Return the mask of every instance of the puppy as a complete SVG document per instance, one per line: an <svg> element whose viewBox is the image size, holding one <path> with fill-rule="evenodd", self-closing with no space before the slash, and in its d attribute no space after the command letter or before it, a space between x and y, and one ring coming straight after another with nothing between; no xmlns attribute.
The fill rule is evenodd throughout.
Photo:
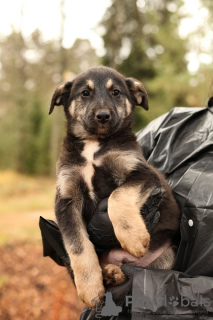
<svg viewBox="0 0 213 320"><path fill-rule="evenodd" d="M67 132L63 142L61 151L57 165L57 181L55 207L55 212L58 225L62 235L65 247L69 256L79 298L89 307L95 307L96 302L100 303L105 291L103 283L102 271L93 245L89 239L86 227L101 200L108 197L108 213L114 229L115 234L123 249L138 258L144 256L148 249L152 252L168 243L170 251L179 226L179 210L164 176L146 162L131 127L133 112L136 105L148 110L148 95L142 83L134 78L126 78L113 69L105 67L94 67L76 77L73 81L58 86L53 95L50 106L49 115L53 112L54 106L63 105L67 121ZM164 191L163 197L160 205L160 220L152 234L151 240L140 211L155 188L159 188ZM117 275L117 285L126 280L118 266L109 265L104 274ZM164 259L159 262L162 268L171 268L173 260L168 263L165 254ZM158 263L152 263L152 267L158 267ZM98 296L97 301L91 301Z"/></svg>

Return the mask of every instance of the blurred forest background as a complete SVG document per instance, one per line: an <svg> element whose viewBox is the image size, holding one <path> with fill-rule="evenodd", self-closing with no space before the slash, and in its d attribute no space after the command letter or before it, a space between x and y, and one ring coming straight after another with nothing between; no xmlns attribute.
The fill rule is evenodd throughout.
<svg viewBox="0 0 213 320"><path fill-rule="evenodd" d="M65 271L50 259L42 257L41 237L38 225L39 216L54 219L55 165L65 128L65 122L62 108L55 108L53 115L48 116L49 103L53 92L57 85L67 80L71 80L79 73L92 66L103 65L115 68L123 74L137 78L143 82L149 94L150 110L146 112L137 106L134 121L134 130L137 131L153 119L177 106L204 107L207 100L213 93L213 0L109 0L109 5L102 17L97 17L98 24L93 31L100 37L103 44L101 48L93 47L90 37L76 38L71 47L64 44L65 33L75 34L75 28L67 29L67 20L70 14L66 10L68 3L79 4L73 0L60 0L52 2L50 8L44 9L45 1L17 0L8 0L11 4L10 13L16 13L20 18L19 26L11 24L9 33L5 34L0 30L0 217L1 221L0 240L0 320L21 320L48 319L59 320L78 319L82 306L76 296L75 290ZM46 40L42 29L37 28L30 34L23 33L25 20L25 3L40 4L40 13L36 12L38 21L45 10L47 26L52 14L52 6L59 4L55 23L60 24L57 37ZM193 11L189 4L194 5L199 2L196 15L198 20L192 29L186 23ZM86 14L96 13L95 0L90 0L90 8ZM80 21L82 12L86 10L82 4L77 17ZM20 10L14 5L20 2ZM2 8L7 2L0 1ZM81 22L83 28L84 18Z"/></svg>
<svg viewBox="0 0 213 320"><path fill-rule="evenodd" d="M180 22L191 12L184 12L182 6L183 2L179 0L112 0L102 19L97 26L97 33L101 35L104 45L104 52L102 56L98 55L88 39L76 39L75 43L69 48L63 46L63 37L66 19L64 8L65 0L61 0L61 6L58 14L61 21L61 34L58 40L44 41L40 30L35 30L30 36L24 37L21 31L13 30L8 36L1 35L0 44L0 124L0 169L6 169L11 168L19 172L30 174L52 174L55 169L55 164L61 139L64 133L64 121L62 109L58 108L51 117L48 117L48 106L54 89L61 82L72 79L75 75L91 66L103 64L115 68L127 76L135 77L143 82L149 94L150 104L150 110L146 113L137 107L134 127L137 131L151 120L164 113L176 106L204 106L207 99L212 93L213 71L213 64L202 63L202 57L208 56L210 63L213 57L213 34L211 45L207 53L202 47L201 40L205 35L207 29L213 30L213 2L209 0L200 0L202 10L206 10L206 26L200 27L186 38L181 37L179 30ZM199 61L199 68L191 73L188 67L193 51Z"/></svg>

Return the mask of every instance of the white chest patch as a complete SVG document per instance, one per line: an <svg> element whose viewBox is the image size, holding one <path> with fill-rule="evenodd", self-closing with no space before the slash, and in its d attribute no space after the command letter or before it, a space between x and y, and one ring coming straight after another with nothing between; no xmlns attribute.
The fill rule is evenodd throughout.
<svg viewBox="0 0 213 320"><path fill-rule="evenodd" d="M99 145L98 141L89 140L85 140L85 143L84 148L81 154L86 160L86 162L84 166L82 167L81 172L82 175L87 186L89 190L89 194L91 198L91 199L95 200L95 194L93 189L92 180L92 179L94 175L94 169L93 165L95 162L94 158L94 154L100 149L100 145Z"/></svg>

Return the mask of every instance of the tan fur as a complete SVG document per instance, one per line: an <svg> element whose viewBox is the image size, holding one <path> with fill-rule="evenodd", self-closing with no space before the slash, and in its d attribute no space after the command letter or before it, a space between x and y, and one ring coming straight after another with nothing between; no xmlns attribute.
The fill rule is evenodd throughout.
<svg viewBox="0 0 213 320"><path fill-rule="evenodd" d="M172 269L172 268L174 264L176 254L175 252L175 248L171 247L170 247L164 251L160 256L149 265L149 268L160 269Z"/></svg>
<svg viewBox="0 0 213 320"><path fill-rule="evenodd" d="M86 111L85 112L85 108L82 108L82 99L83 98L79 97L75 99L75 110L76 118L82 125L82 122L81 117L84 116Z"/></svg>
<svg viewBox="0 0 213 320"><path fill-rule="evenodd" d="M129 171L133 170L137 164L141 162L141 160L138 155L137 152L131 151L133 152L127 151L120 151L114 150L116 151L110 151L105 157L106 160L108 157L112 159L110 160L113 161L116 165L116 166L118 165L120 170L120 166L124 166L122 167Z"/></svg>
<svg viewBox="0 0 213 320"><path fill-rule="evenodd" d="M124 181L129 172L133 170L140 161L141 161L138 154L133 152L123 151L113 151L109 152L101 157L94 159L94 155L99 149L99 143L95 140L84 140L86 141L82 155L86 160L85 165L80 167L78 166L65 166L59 170L58 175L57 186L59 189L62 197L65 198L71 196L75 199L79 197L78 182L80 178L80 174L83 176L84 180L88 187L90 192L90 197L95 201L95 196L93 190L92 182L92 178L94 174L94 170L93 163L97 166L105 165L103 163L110 163L111 165L112 174L115 178L118 177L117 183L121 185Z"/></svg>
<svg viewBox="0 0 213 320"><path fill-rule="evenodd" d="M56 100L57 105L59 103L60 103L61 98L59 96Z"/></svg>
<svg viewBox="0 0 213 320"><path fill-rule="evenodd" d="M59 171L57 177L57 188L60 192L61 197L65 199L71 197L75 200L77 200L81 197L81 193L79 188L77 187L79 184L80 175L79 171L80 171L78 166L63 166Z"/></svg>
<svg viewBox="0 0 213 320"><path fill-rule="evenodd" d="M120 115L122 115L123 111L123 109L120 105L119 107L118 105L117 110Z"/></svg>
<svg viewBox="0 0 213 320"><path fill-rule="evenodd" d="M113 191L109 198L108 205L108 211L109 217L113 225L115 234L123 249L129 252L134 256L138 258L144 255L148 249L149 242L150 240L150 236L148 232L144 221L140 213L140 209L149 197L151 190L144 190L144 194L142 196L140 193L141 186L121 186L114 191Z"/></svg>
<svg viewBox="0 0 213 320"><path fill-rule="evenodd" d="M108 265L104 267L103 272L103 276L104 280L108 286L116 286L121 285L124 281L125 283L126 278L122 271L121 271L120 267L117 266L112 264L108 264Z"/></svg>
<svg viewBox="0 0 213 320"><path fill-rule="evenodd" d="M141 87L141 86L140 82L136 81L134 81L135 86L137 87Z"/></svg>
<svg viewBox="0 0 213 320"><path fill-rule="evenodd" d="M95 163L94 160L94 153L98 151L100 147L98 141L94 140L86 140L83 152L82 151L82 156L87 160L86 164L82 167L81 172L82 175L87 186L89 190L89 194L92 199L95 200L95 195L93 190L92 179L92 178L94 174L94 169L93 164Z"/></svg>
<svg viewBox="0 0 213 320"><path fill-rule="evenodd" d="M99 142L96 140L85 140L84 143L85 141L84 149L82 153L80 154L87 159L87 161L93 162L92 161L94 160L94 156L95 152L97 152L100 148Z"/></svg>
<svg viewBox="0 0 213 320"><path fill-rule="evenodd" d="M137 103L140 104L141 104L143 99L140 93L136 93L135 96L137 100Z"/></svg>
<svg viewBox="0 0 213 320"><path fill-rule="evenodd" d="M99 127L97 130L97 131L100 136L105 134L107 132L107 128L105 127Z"/></svg>
<svg viewBox="0 0 213 320"><path fill-rule="evenodd" d="M84 226L80 227L79 231L83 240L84 245L84 249L82 253L78 255L72 253L72 250L69 250L69 243L65 243L66 249L68 252L70 258L71 264L74 274L75 283L77 290L79 298L89 307L93 308L96 306L96 302L91 300L96 297L99 296L96 300L99 305L103 297L105 290L103 284L102 272L101 268L99 264L98 258L95 252L93 245L90 241ZM82 225L82 220L81 222L79 218L79 225Z"/></svg>
<svg viewBox="0 0 213 320"><path fill-rule="evenodd" d="M87 86L92 90L93 90L95 86L93 81L90 79L87 81Z"/></svg>
<svg viewBox="0 0 213 320"><path fill-rule="evenodd" d="M83 138L85 139L89 138L90 134L89 136L88 131L85 130L79 118L79 122L78 120L73 127L73 132L77 138L78 137L79 137L83 139Z"/></svg>
<svg viewBox="0 0 213 320"><path fill-rule="evenodd" d="M72 117L74 117L75 113L75 100L73 100L69 108L69 112Z"/></svg>
<svg viewBox="0 0 213 320"><path fill-rule="evenodd" d="M132 111L132 107L128 99L126 99L126 115L128 116Z"/></svg>
<svg viewBox="0 0 213 320"><path fill-rule="evenodd" d="M81 170L81 174L83 177L84 178L84 182L85 182L89 190L89 195L91 199L95 200L95 195L93 191L92 178L94 174L94 168L91 162L89 162L84 166L83 166Z"/></svg>
<svg viewBox="0 0 213 320"><path fill-rule="evenodd" d="M109 79L106 84L106 88L109 89L113 86L113 83L112 79Z"/></svg>
<svg viewBox="0 0 213 320"><path fill-rule="evenodd" d="M133 91L138 104L139 105L141 104L143 100L143 96L145 95L145 90L142 83L133 80L132 85L132 86L131 90ZM148 106L147 106L144 108L148 110Z"/></svg>
<svg viewBox="0 0 213 320"><path fill-rule="evenodd" d="M114 150L116 151L111 151L106 154L101 160L102 164L105 163L110 163L112 175L118 184L119 186L123 183L127 176L129 172L130 172L135 168L137 164L141 162L141 160L137 152L119 151Z"/></svg>

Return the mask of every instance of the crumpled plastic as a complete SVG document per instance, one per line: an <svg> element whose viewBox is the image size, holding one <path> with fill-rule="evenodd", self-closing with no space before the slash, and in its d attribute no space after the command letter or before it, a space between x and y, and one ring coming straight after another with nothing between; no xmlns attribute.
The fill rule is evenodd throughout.
<svg viewBox="0 0 213 320"><path fill-rule="evenodd" d="M193 275L202 275L213 276L213 160L213 106L208 106L208 108L175 108L167 114L153 121L144 129L139 132L137 136L139 144L141 145L144 155L148 162L158 168L166 177L173 190L174 195L182 213L181 224L181 241L178 252L174 269Z"/></svg>

